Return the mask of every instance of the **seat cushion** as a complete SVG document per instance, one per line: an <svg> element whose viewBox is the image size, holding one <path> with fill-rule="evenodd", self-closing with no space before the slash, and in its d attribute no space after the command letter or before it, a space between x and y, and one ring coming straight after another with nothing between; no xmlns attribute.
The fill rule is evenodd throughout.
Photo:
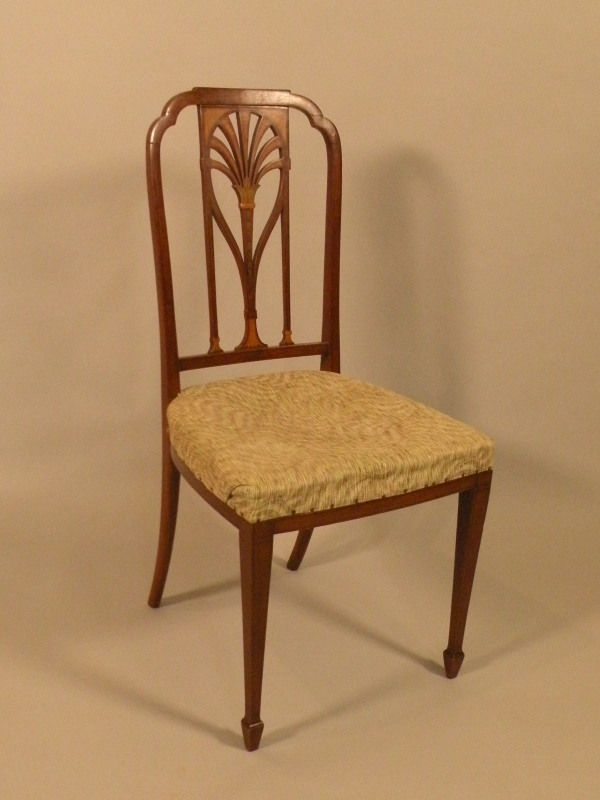
<svg viewBox="0 0 600 800"><path fill-rule="evenodd" d="M327 509L409 492L491 468L494 443L471 427L384 388L333 373L313 371L291 371L213 382L184 389L168 406L168 422L172 447L191 472L214 494L251 523L289 515Z"/></svg>

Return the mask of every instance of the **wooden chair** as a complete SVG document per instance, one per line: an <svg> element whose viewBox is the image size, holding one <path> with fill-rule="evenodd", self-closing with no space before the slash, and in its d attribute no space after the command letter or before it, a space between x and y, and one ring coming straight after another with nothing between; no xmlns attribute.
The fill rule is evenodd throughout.
<svg viewBox="0 0 600 800"><path fill-rule="evenodd" d="M335 127L309 99L284 91L197 88L172 97L149 130L147 140L147 177L160 318L163 459L160 537L149 606L160 606L173 546L180 475L217 511L239 530L245 688L244 742L248 751L257 749L264 726L260 714L269 589L274 535L299 530L287 567L294 571L300 566L315 527L389 511L458 493L458 517L449 640L444 656L446 675L455 678L463 661L462 641L491 482L493 442L472 428L388 390L340 375L339 316L339 269L341 198L341 144ZM161 149L164 135L189 105L197 110L210 339L207 353L181 356L178 346L170 255L161 171ZM296 344L291 327L289 184L290 177L289 116L305 118L324 140L327 162L321 339ZM237 266L244 303L244 333L237 347L223 349L218 325L214 231L220 231ZM280 233L283 332L280 344L268 345L260 338L257 322L257 274L268 239L277 227ZM180 391L182 371L298 356L318 356L320 369L285 371L210 382ZM225 173L238 197L233 220L227 220L212 182L216 173ZM254 212L262 182L274 181L274 201L262 230L255 231Z"/></svg>

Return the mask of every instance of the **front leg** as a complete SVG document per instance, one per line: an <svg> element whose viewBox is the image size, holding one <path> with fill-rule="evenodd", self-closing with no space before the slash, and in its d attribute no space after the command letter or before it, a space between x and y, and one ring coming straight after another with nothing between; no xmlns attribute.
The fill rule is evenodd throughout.
<svg viewBox="0 0 600 800"><path fill-rule="evenodd" d="M478 481L474 488L460 493L459 500L453 586L448 647L444 652L445 673L449 679L457 676L464 658L462 647L470 599L490 491L492 473L489 471L478 476Z"/></svg>
<svg viewBox="0 0 600 800"><path fill-rule="evenodd" d="M245 703L245 715L241 723L246 749L252 751L258 749L264 726L260 714L266 634L273 545L273 534L261 532L252 525L239 531L240 551L244 659Z"/></svg>

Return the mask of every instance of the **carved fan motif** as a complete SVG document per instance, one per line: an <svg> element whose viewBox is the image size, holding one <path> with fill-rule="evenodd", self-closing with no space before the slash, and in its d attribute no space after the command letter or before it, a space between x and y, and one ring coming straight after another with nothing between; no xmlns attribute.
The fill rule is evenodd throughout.
<svg viewBox="0 0 600 800"><path fill-rule="evenodd" d="M202 121L201 158L203 183L207 199L205 203L205 225L211 325L211 352L221 351L217 327L213 227L213 220L217 223L235 259L240 277L244 299L245 329L243 339L236 349L245 349L268 346L258 336L256 320L256 280L263 251L277 221L281 217L284 300L284 328L282 344L293 344L290 329L289 282L288 165L287 110L277 109L246 110L231 112L227 109L212 108L204 110ZM216 197L212 177L213 169L223 173L230 181L237 196L241 226L241 249L228 223ZM273 207L255 245L254 216L256 195L263 177L272 170L279 170L279 182Z"/></svg>

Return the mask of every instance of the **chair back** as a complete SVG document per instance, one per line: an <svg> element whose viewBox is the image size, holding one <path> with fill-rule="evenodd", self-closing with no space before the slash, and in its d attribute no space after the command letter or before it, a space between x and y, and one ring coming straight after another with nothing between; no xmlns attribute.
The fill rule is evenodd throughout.
<svg viewBox="0 0 600 800"><path fill-rule="evenodd" d="M147 138L147 179L159 309L163 395L165 406L180 390L180 375L182 371L213 366L298 356L320 356L320 369L339 371L339 269L341 201L341 148L337 130L312 101L286 91L265 90L196 88L172 97L149 130ZM202 199L209 333L208 349L205 353L180 355L178 345L173 282L161 162L161 150L165 134L177 121L181 112L191 106L196 106L200 157L200 186ZM291 274L295 266L290 263L290 111L300 112L321 135L325 144L327 169L325 202L322 321L320 341L294 342L292 327ZM257 280L265 246L279 228L282 296L282 335L279 343L267 343L261 339ZM223 349L219 332L217 236L221 236L237 268L243 301L243 337L232 349ZM235 194L234 208L223 202L219 174L227 178ZM261 182L272 183L271 193L259 190ZM267 206L258 217L257 207L263 197Z"/></svg>

